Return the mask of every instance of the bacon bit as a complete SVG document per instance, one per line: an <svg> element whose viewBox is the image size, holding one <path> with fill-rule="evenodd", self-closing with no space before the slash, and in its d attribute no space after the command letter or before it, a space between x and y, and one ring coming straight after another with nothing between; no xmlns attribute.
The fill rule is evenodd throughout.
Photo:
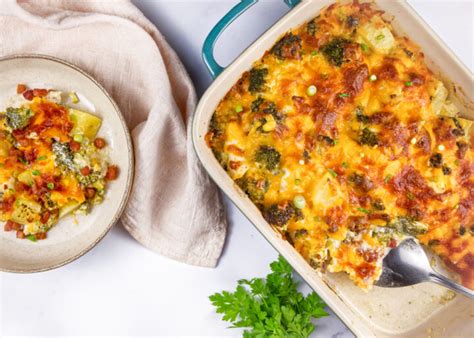
<svg viewBox="0 0 474 338"><path fill-rule="evenodd" d="M80 173L84 176L88 176L90 174L91 170L87 165L86 167L84 167L80 169Z"/></svg>
<svg viewBox="0 0 474 338"><path fill-rule="evenodd" d="M13 221L7 221L7 223L10 222L9 228L10 227L11 227L11 231L12 230L18 231L23 229L23 225L20 224Z"/></svg>
<svg viewBox="0 0 474 338"><path fill-rule="evenodd" d="M461 164L458 176L458 181L461 186L464 186L468 183L474 172L474 162L472 163L467 162L469 161L463 161Z"/></svg>
<svg viewBox="0 0 474 338"><path fill-rule="evenodd" d="M367 216L350 216L348 226L349 230L354 231L352 232L358 233L360 232L367 227L368 223L368 219Z"/></svg>
<svg viewBox="0 0 474 338"><path fill-rule="evenodd" d="M34 90L33 88L33 95L36 97L43 97L47 95L48 94L48 90L46 89L39 89L35 88Z"/></svg>
<svg viewBox="0 0 474 338"><path fill-rule="evenodd" d="M72 141L69 142L70 149L74 152L76 152L80 151L81 147L81 144L78 142L72 140Z"/></svg>
<svg viewBox="0 0 474 338"><path fill-rule="evenodd" d="M393 59L387 58L386 57L385 63L379 68L375 71L376 76L377 75L378 79L389 80L396 80L398 77L398 72L396 68L393 64Z"/></svg>
<svg viewBox="0 0 474 338"><path fill-rule="evenodd" d="M96 148L101 149L105 147L106 145L106 141L102 138L97 138L94 140L94 144Z"/></svg>
<svg viewBox="0 0 474 338"><path fill-rule="evenodd" d="M22 230L17 230L16 235L16 236L18 239L22 239L26 238L26 236Z"/></svg>
<svg viewBox="0 0 474 338"><path fill-rule="evenodd" d="M111 166L108 166L107 171L105 177L105 179L109 181L114 180L118 177L119 170L117 166L113 165L109 165Z"/></svg>
<svg viewBox="0 0 474 338"><path fill-rule="evenodd" d="M10 220L9 220L5 223L4 227L4 231L8 232L13 230L17 230L18 227L16 225L18 224Z"/></svg>
<svg viewBox="0 0 474 338"><path fill-rule="evenodd" d="M371 265L367 263L363 263L355 268L355 270L359 277L360 277L363 279L364 279L373 275L374 271L374 267Z"/></svg>
<svg viewBox="0 0 474 338"><path fill-rule="evenodd" d="M14 196L10 196L12 197L5 198L4 200L0 201L0 211L7 212L11 211L14 203L16 199Z"/></svg>
<svg viewBox="0 0 474 338"><path fill-rule="evenodd" d="M22 93L24 94L22 94L25 99L29 101L33 100L34 97L33 90L29 89L31 90L27 90Z"/></svg>
<svg viewBox="0 0 474 338"><path fill-rule="evenodd" d="M237 161L229 161L229 167L234 170L238 169L241 165L241 162Z"/></svg>
<svg viewBox="0 0 474 338"><path fill-rule="evenodd" d="M368 215L369 220L378 219L388 222L391 220L389 215L386 213L372 213Z"/></svg>
<svg viewBox="0 0 474 338"><path fill-rule="evenodd" d="M27 89L26 85L22 84L18 84L17 87L17 94L22 94Z"/></svg>
<svg viewBox="0 0 474 338"><path fill-rule="evenodd" d="M395 248L397 246L397 242L396 240L392 238L388 243L388 247L393 248Z"/></svg>
<svg viewBox="0 0 474 338"><path fill-rule="evenodd" d="M42 224L46 224L48 221L50 217L50 212L48 211L44 211L46 212L42 213L40 221Z"/></svg>
<svg viewBox="0 0 474 338"><path fill-rule="evenodd" d="M40 233L35 234L36 241L37 240L43 240L47 238L47 234L44 232Z"/></svg>
<svg viewBox="0 0 474 338"><path fill-rule="evenodd" d="M96 193L96 189L91 187L87 187L85 193L86 193L86 197L89 199L93 199L95 197Z"/></svg>
<svg viewBox="0 0 474 338"><path fill-rule="evenodd" d="M365 64L345 69L343 73L344 78L346 87L346 90L350 95L352 97L356 96L363 89L364 83L368 77L368 68L366 64Z"/></svg>
<svg viewBox="0 0 474 338"><path fill-rule="evenodd" d="M414 73L411 73L409 74L410 78L410 82L411 82L413 86L420 86L424 84L425 82L425 81L424 77L418 74Z"/></svg>
<svg viewBox="0 0 474 338"><path fill-rule="evenodd" d="M333 207L328 210L326 216L325 215L324 220L328 225L328 231L332 233L334 233L338 231L339 230L339 226L341 226L345 223L348 218L348 216L342 207L343 206L335 206L337 207Z"/></svg>
<svg viewBox="0 0 474 338"><path fill-rule="evenodd" d="M232 145L227 146L227 151L233 153L237 155L243 155L244 153L242 149L241 149L237 146L232 144Z"/></svg>
<svg viewBox="0 0 474 338"><path fill-rule="evenodd" d="M441 117L443 118L439 118L433 128L433 133L435 134L438 144L443 144L449 148L449 147L454 145L456 137L451 132L452 128L445 118Z"/></svg>
<svg viewBox="0 0 474 338"><path fill-rule="evenodd" d="M27 185L21 182L15 182L14 186L16 191L21 193L22 192L26 192L31 190L31 188Z"/></svg>
<svg viewBox="0 0 474 338"><path fill-rule="evenodd" d="M35 161L37 157L37 151L39 151L35 148L30 148L32 149L26 149L24 153L24 157L26 161L31 162Z"/></svg>
<svg viewBox="0 0 474 338"><path fill-rule="evenodd" d="M362 255L365 261L371 263L371 262L375 262L378 258L378 253L374 250L363 250L362 253Z"/></svg>
<svg viewBox="0 0 474 338"><path fill-rule="evenodd" d="M297 113L305 115L311 113L312 109L310 105L306 103L304 98L302 97L297 96L293 96L292 99L294 103Z"/></svg>
<svg viewBox="0 0 474 338"><path fill-rule="evenodd" d="M430 137L427 131L424 129L421 135L416 143L416 146L421 149L422 149L422 152L426 155L430 154L431 150L431 142Z"/></svg>
<svg viewBox="0 0 474 338"><path fill-rule="evenodd" d="M466 153L468 149L469 148L467 143L460 141L458 142L456 142L457 148L458 148L456 152L456 156L458 159L462 159L464 158Z"/></svg>

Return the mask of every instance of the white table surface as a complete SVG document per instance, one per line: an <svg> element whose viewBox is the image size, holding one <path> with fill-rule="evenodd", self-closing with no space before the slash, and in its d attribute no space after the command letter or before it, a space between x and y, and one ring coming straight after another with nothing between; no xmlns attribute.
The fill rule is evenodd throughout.
<svg viewBox="0 0 474 338"><path fill-rule="evenodd" d="M64 267L48 272L26 275L2 273L0 277L0 335L42 335L47 336L80 335L178 335L221 336L238 335L241 331L227 328L228 324L221 321L208 300L209 295L220 290L233 289L238 279L267 275L269 263L277 257L276 252L233 205L226 201L230 226L224 252L217 268L209 269L184 265L158 255L142 247L118 224L97 247L83 257ZM200 96L212 81L201 60L201 47L206 35L215 24L238 0L133 0L136 4L164 35L180 56L192 77ZM430 1L410 0L413 6L472 71L473 67L473 1ZM224 33L217 46L217 58L225 65L288 10L280 0L263 0L241 17L234 26ZM334 314L317 321L316 337L351 337L350 333ZM306 293L310 289L303 284L302 288Z"/></svg>

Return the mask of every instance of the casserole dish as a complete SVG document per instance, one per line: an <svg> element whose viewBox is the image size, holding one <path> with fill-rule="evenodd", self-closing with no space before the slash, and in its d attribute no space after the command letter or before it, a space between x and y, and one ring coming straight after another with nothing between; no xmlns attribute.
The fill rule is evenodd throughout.
<svg viewBox="0 0 474 338"><path fill-rule="evenodd" d="M211 176L268 240L294 267L308 283L312 287L319 293L356 335L363 336L415 336L440 335L447 331L451 335L466 335L473 330L469 320L472 311L468 300L458 296L452 302L446 302L446 291L436 286L427 284L401 289L375 289L368 294L352 285L344 275L318 275L297 253L289 243L282 239L265 221L256 207L235 187L233 182L217 162L204 139L210 119L218 103L244 71L248 70L254 61L260 58L285 32L315 17L320 9L330 4L330 1L303 1L268 31L241 55L214 83L203 96L197 110L193 127L193 138L198 155ZM433 72L440 77L449 88L452 100L464 111L465 117L473 118L473 99L471 90L473 83L471 74L439 40L435 35L405 2L380 1L377 6L385 11L385 18L391 22L396 33L403 36L407 32L417 32L416 36L409 36L426 53L426 62ZM212 45L221 30L237 15L256 1L246 1L235 7L218 25L205 42L204 59L214 77L223 69L212 59ZM450 77L444 76L449 71Z"/></svg>

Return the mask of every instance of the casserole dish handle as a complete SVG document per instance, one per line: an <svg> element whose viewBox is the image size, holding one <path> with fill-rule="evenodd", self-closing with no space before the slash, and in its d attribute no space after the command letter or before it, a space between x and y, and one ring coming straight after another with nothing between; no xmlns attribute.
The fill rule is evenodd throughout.
<svg viewBox="0 0 474 338"><path fill-rule="evenodd" d="M214 54L214 47L217 40L225 29L237 18L249 8L259 1L257 0L240 0L240 2L229 11L212 29L209 33L204 42L202 50L202 58L212 78L214 79L223 71L225 67L220 66L215 59ZM302 0L283 0L291 9Z"/></svg>

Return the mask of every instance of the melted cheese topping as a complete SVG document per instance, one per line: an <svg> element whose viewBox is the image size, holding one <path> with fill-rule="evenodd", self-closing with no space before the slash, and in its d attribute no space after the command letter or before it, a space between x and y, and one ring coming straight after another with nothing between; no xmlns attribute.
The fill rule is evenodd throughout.
<svg viewBox="0 0 474 338"><path fill-rule="evenodd" d="M221 165L258 207L267 221L288 240L315 268L332 271L346 271L356 284L364 288L370 287L381 273L381 261L389 249L408 236L417 237L421 243L428 245L462 276L465 285L474 289L474 179L473 122L458 117L460 112L447 99L448 91L427 67L420 49L407 38L393 35L390 24L382 19L381 14L373 5L355 3L347 5L335 4L322 11L318 17L284 35L232 88L218 106L212 118L206 139Z"/></svg>

